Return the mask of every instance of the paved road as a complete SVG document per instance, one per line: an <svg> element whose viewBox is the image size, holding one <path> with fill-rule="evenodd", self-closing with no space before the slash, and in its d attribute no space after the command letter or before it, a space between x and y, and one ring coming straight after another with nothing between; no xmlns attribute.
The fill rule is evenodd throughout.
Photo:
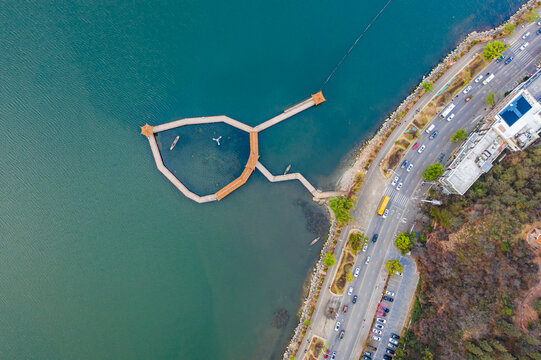
<svg viewBox="0 0 541 360"><path fill-rule="evenodd" d="M515 87L517 81L535 71L540 59L541 45L541 35L537 34L538 25L534 23L524 28L519 27L516 34L510 39L510 48L504 52L505 59L512 55L515 59L509 64L493 62L483 69L482 74L489 72L496 76L488 85L471 81L472 88L467 95L460 93L452 101L456 106L452 112L456 116L449 122L437 116L432 121L439 133L435 139L430 141L425 131L419 141L419 145L426 144L426 149L422 154L410 149L403 158L414 165L411 172L398 168L396 172L404 186L398 191L390 184L394 175L388 180L382 177L377 166L372 166L367 175L365 184L357 206L352 213L355 223L345 228L339 240L337 251L341 251L351 228L361 228L371 239L374 233L380 234L377 243L370 245L366 253L360 252L355 265L361 268L361 273L353 282L354 291L352 296L336 296L327 291L322 292L312 320L312 324L300 349L299 358L303 353L306 345L314 334L327 339L330 349L337 352L337 359L358 359L365 339L371 331L373 318L381 298L386 274L384 266L386 259L400 258L405 267L404 278L399 281L393 305L387 304L391 310L382 340L388 340L391 330L398 333L403 326L406 314L414 292L418 276L413 260L408 257L402 257L393 245L393 241L399 231L409 231L421 200L430 185L422 186L421 172L429 165L438 161L441 153L447 159L456 146L448 141L450 137L459 127L470 131L487 112L485 99L489 91L496 93L496 101L502 98L504 92ZM467 64L467 59L453 68L435 84L436 93ZM382 195L390 195L388 218L384 219L374 214ZM345 303L350 308L346 314L339 313L337 318L326 314L328 306L341 310ZM395 140L391 136L373 163L378 164ZM387 342L380 344L372 340L372 344L379 345L377 354L373 359L382 359ZM522 51L518 48L526 41L519 37L529 30L529 47ZM414 107L400 127L405 128L418 108ZM341 322L340 330L345 330L345 338L339 339L340 331L334 331L336 320ZM323 286L328 288L337 267L333 267ZM426 96L417 103L423 106L431 100L431 96ZM354 294L358 296L357 304L350 303ZM395 281L392 276L389 286L395 287ZM474 94L470 101L465 102L465 98ZM369 264L365 264L367 256L371 256ZM398 136L399 132L392 135Z"/></svg>

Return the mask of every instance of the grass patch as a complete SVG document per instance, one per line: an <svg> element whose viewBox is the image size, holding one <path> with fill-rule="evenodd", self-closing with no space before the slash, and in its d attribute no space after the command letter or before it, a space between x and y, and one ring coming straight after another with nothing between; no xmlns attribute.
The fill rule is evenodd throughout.
<svg viewBox="0 0 541 360"><path fill-rule="evenodd" d="M321 338L314 336L311 342L307 353L305 359L310 360L317 360L321 355L323 351L325 346L325 342Z"/></svg>

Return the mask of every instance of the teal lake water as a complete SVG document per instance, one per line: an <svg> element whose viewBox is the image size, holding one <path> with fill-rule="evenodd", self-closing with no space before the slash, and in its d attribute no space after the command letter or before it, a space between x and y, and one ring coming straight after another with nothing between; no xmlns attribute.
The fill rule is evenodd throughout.
<svg viewBox="0 0 541 360"><path fill-rule="evenodd" d="M254 127L316 91L354 39L387 0L338 2L168 1L142 3L116 1L106 5L85 1L3 1L0 12L0 129L3 135L0 160L0 357L14 359L278 359L293 330L305 280L322 246L308 247L310 241L328 231L324 211L312 203L309 194L297 183L270 184L256 171L247 184L221 202L201 205L188 201L156 170L147 141L138 131L143 123L158 124L185 117L225 114ZM323 90L328 101L260 134L260 160L272 173L280 173L289 164L323 190L330 189L353 148L369 136L430 69L468 32L497 24L519 8L518 0L393 1ZM189 134L164 160L202 193L235 177L245 164L247 140L220 126ZM274 312L282 307L290 313L287 325L279 330L271 326ZM209 139L215 132L224 135L223 149ZM162 134L160 140L168 150L173 134Z"/></svg>

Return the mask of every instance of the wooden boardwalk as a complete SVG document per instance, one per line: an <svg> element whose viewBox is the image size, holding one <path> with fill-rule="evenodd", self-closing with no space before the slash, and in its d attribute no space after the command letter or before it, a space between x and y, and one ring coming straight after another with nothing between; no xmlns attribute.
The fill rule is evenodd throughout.
<svg viewBox="0 0 541 360"><path fill-rule="evenodd" d="M158 170L185 196L199 203L203 203L222 199L246 183L253 172L256 168L271 182L297 180L301 182L313 196L315 201L335 196L343 195L343 192L322 192L318 190L306 180L302 174L296 173L285 175L273 176L259 161L258 133L291 117L311 107L326 101L321 92L318 92L307 99L287 109L282 113L255 127L254 128L224 115L207 117L186 118L155 126L151 126L147 124L141 128L141 133L147 137ZM214 194L204 196L200 196L192 192L184 186L180 180L167 169L163 163L161 156L154 134L183 126L190 125L217 123L224 123L249 133L250 145L250 155L243 171L240 176L225 186Z"/></svg>

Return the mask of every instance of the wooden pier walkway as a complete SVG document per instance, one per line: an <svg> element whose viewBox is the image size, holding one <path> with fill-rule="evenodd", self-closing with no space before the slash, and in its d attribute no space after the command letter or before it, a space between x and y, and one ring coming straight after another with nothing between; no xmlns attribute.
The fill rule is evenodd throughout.
<svg viewBox="0 0 541 360"><path fill-rule="evenodd" d="M314 200L319 200L335 196L343 195L343 192L321 192L308 182L302 174L296 173L284 175L274 176L259 162L258 133L291 117L311 107L326 101L321 92L318 92L307 99L287 109L281 114L270 119L254 128L224 115L207 117L186 118L155 126L151 126L147 124L141 128L141 133L147 137L158 170L179 190L187 197L199 203L203 203L222 199L246 183L246 182L256 168L271 182L298 180L307 188L314 198ZM250 145L250 154L246 165L240 176L225 186L214 194L204 196L200 196L192 192L184 186L180 180L167 169L163 163L161 156L154 134L160 132L169 130L183 126L190 125L217 123L224 123L249 133Z"/></svg>

